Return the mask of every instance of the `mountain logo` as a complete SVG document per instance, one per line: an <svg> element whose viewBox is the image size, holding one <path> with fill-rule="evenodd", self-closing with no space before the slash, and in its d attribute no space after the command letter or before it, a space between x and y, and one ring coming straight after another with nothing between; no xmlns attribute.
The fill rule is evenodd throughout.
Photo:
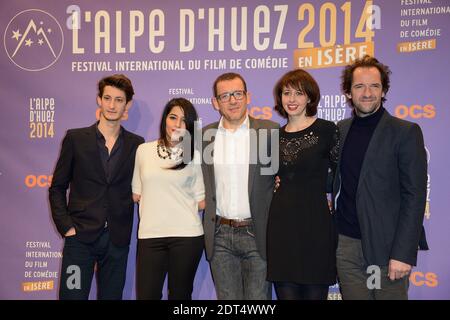
<svg viewBox="0 0 450 320"><path fill-rule="evenodd" d="M39 9L28 9L19 13L12 18L5 29L4 38L4 47L9 58L15 65L24 70L29 71L39 71L47 69L55 63L61 55L64 44L64 36L61 26L54 16L47 12Z"/></svg>

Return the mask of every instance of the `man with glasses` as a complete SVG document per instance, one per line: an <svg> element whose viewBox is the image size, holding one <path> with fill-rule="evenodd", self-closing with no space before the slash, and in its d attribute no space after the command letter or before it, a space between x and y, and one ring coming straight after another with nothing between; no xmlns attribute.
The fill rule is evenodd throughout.
<svg viewBox="0 0 450 320"><path fill-rule="evenodd" d="M204 219L204 228L207 259L209 260L218 299L247 299L262 300L271 299L271 285L266 280L266 229L268 213L273 192L274 178L274 163L279 163L270 156L278 157L278 152L270 150L278 145L278 124L268 120L257 120L248 115L247 106L250 102L250 96L245 81L240 74L226 73L219 76L215 81L213 87L214 96L212 100L214 107L221 115L220 121L209 125L203 129L203 147L204 152L202 165L206 194L206 207ZM263 162L260 154L268 155L267 151L271 154ZM207 157L206 151L210 151L210 158Z"/></svg>

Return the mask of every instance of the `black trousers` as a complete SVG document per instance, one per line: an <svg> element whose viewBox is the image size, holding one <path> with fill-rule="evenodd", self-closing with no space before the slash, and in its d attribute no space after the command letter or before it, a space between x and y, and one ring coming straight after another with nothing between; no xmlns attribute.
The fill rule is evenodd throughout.
<svg viewBox="0 0 450 320"><path fill-rule="evenodd" d="M162 291L166 275L168 274L168 300L190 300L193 289L193 284L198 265L202 255L204 243L203 236L196 237L172 237L141 239L138 240L137 258L137 274L136 278L137 294L137 299L142 300L160 300L162 297Z"/></svg>
<svg viewBox="0 0 450 320"><path fill-rule="evenodd" d="M83 243L76 239L76 236L65 238L60 281L59 294L59 299L64 300L88 300L92 281L96 264L97 278L97 296L99 300L121 300L123 290L125 283L129 246L121 247L115 246L110 240L108 228L107 227L95 242L88 244Z"/></svg>
<svg viewBox="0 0 450 320"><path fill-rule="evenodd" d="M291 282L276 282L274 283L277 296L278 300L327 300L328 295L329 287L328 285L323 285L319 284L317 285L313 285L299 284Z"/></svg>

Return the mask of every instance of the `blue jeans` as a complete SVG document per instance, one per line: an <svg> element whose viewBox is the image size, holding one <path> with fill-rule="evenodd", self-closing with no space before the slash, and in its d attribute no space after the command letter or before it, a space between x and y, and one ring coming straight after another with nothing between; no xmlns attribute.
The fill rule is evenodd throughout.
<svg viewBox="0 0 450 320"><path fill-rule="evenodd" d="M217 296L219 300L271 300L271 284L266 279L266 261L262 259L257 249L255 238L252 226L240 227L233 227L226 225L216 224L214 247L214 253L210 261L211 268Z"/></svg>

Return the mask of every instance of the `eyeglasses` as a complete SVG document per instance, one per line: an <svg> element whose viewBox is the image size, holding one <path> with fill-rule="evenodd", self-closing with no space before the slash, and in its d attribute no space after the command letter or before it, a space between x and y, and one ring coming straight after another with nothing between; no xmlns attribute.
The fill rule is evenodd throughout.
<svg viewBox="0 0 450 320"><path fill-rule="evenodd" d="M228 102L230 101L232 96L237 100L242 100L244 97L246 93L246 91L242 90L236 90L236 91L224 93L217 96L216 98L221 102Z"/></svg>

